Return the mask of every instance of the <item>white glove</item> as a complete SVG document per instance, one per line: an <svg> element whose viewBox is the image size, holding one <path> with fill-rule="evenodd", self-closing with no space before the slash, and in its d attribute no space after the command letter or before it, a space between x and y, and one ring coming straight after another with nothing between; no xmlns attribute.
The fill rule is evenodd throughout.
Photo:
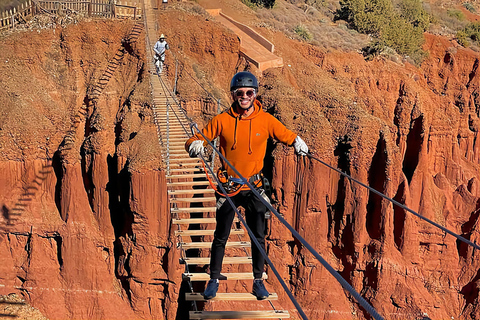
<svg viewBox="0 0 480 320"><path fill-rule="evenodd" d="M296 153L303 156L308 154L308 147L304 141L298 136L297 136L293 144Z"/></svg>
<svg viewBox="0 0 480 320"><path fill-rule="evenodd" d="M204 155L204 151L203 140L194 140L189 147L189 156L193 158L196 157L197 157L201 154L202 155Z"/></svg>

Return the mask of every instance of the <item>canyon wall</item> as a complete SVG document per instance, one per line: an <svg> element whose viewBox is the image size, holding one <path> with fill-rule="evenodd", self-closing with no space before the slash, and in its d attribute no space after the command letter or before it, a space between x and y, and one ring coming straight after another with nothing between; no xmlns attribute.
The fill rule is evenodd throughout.
<svg viewBox="0 0 480 320"><path fill-rule="evenodd" d="M18 292L50 319L81 318L110 319L181 319L186 309L181 304L181 268L171 231L163 163L153 122L144 59L143 33L133 38L134 22L92 20L58 29L15 33L1 40L0 63L0 106L4 106L0 117L1 171L0 294ZM217 111L216 98L228 106L228 83L235 71L248 67L260 77L260 98L266 109L303 137L315 156L439 224L475 242L478 238L479 159L477 139L479 118L478 54L447 39L426 34L425 50L430 54L419 67L383 56L368 62L358 53L326 50L289 39L265 27L258 30L276 45L276 53L284 59L286 67L268 70L262 74L238 59L238 38L189 4L183 10L160 12L161 31L167 34L172 51L167 54L167 74L172 80L175 73L175 56L179 61L177 90L187 111L201 124ZM312 159L298 158L288 146L273 144L265 165L265 173L272 178L277 210L386 319L478 319L478 267L474 250L456 239ZM268 253L310 319L364 319L369 317L304 247L274 218L269 221ZM267 287L280 295L279 305L297 315L269 268ZM106 84L100 81L106 73L113 73Z"/></svg>
<svg viewBox="0 0 480 320"><path fill-rule="evenodd" d="M285 123L295 128L307 141L316 157L412 209L421 215L474 242L478 241L479 178L478 128L479 54L444 38L426 34L425 48L429 57L418 67L382 58L367 62L357 53L325 52L310 46L290 43L291 49L277 48L292 67L266 72L264 79L267 83L264 98L267 107L273 109ZM273 182L280 212L322 255L331 265L387 319L478 319L478 265L473 248L359 185L314 160L296 158L290 151L277 147L273 167ZM276 222L272 222L270 254L278 258L292 287L311 318L340 319L360 317L361 310L351 305L353 301L317 261ZM285 41L282 36L277 36L275 43ZM291 255L287 262L279 258Z"/></svg>
<svg viewBox="0 0 480 320"><path fill-rule="evenodd" d="M50 319L97 319L172 318L166 306L177 303L172 297L177 287L166 274L176 265L169 262L172 245L169 238L170 225L165 175L151 109L150 86L145 68L145 50L143 25L128 21L90 20L63 28L18 32L2 39L0 71L2 75L1 98L2 109L1 132L0 190L2 209L0 241L0 294L21 293L27 301Z"/></svg>

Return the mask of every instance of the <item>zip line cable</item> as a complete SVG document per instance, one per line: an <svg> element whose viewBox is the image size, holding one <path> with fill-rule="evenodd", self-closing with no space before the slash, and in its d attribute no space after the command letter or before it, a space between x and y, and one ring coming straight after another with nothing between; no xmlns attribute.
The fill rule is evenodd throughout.
<svg viewBox="0 0 480 320"><path fill-rule="evenodd" d="M234 210L237 216L242 223L246 229L251 239L259 250L262 255L269 265L285 291L301 316L305 320L309 320L296 299L286 285L284 281L276 269L273 263L263 249L246 222L244 218L240 213L238 209L233 202L229 196L225 196L226 199L230 205ZM227 193L225 189L213 171L209 166L206 166L212 175L215 179L222 192L226 195ZM207 160L200 154L200 159L204 162Z"/></svg>
<svg viewBox="0 0 480 320"><path fill-rule="evenodd" d="M459 240L475 248L476 249L480 249L480 246L465 238L457 234L427 218L421 215L413 210L393 199L380 192L365 184L355 179L349 175L334 167L329 165L323 161L308 153L307 156L312 159L317 161L340 174L352 181L366 188L370 191L388 200L394 204L411 213L423 220L424 220L445 232L455 237Z"/></svg>
<svg viewBox="0 0 480 320"><path fill-rule="evenodd" d="M240 178L243 184L248 186L250 189L264 205L266 205L269 210L274 213L277 217L292 233L317 259L336 279L358 302L375 320L382 320L384 319L341 275L332 267L328 263L286 220L282 217L272 205L263 198L249 181L239 173L237 169L224 157L207 137L203 133L198 127L196 123L191 123L190 126L191 130L196 129L213 149L232 169Z"/></svg>

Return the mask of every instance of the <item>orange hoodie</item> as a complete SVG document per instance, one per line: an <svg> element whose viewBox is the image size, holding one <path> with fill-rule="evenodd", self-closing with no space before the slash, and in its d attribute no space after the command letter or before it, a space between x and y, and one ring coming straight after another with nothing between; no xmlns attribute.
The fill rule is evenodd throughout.
<svg viewBox="0 0 480 320"><path fill-rule="evenodd" d="M235 102L228 111L222 113L214 117L201 132L211 141L217 137L220 137L220 141L219 150L232 165L247 179L262 170L264 158L266 153L267 141L270 136L287 145L292 145L297 135L288 129L277 119L263 110L260 101L254 100L254 112L247 117L243 118L235 110ZM204 140L201 135L198 133L186 141L185 148L188 151L190 144L195 140ZM238 177L230 167L222 161L222 166L226 169L229 176Z"/></svg>

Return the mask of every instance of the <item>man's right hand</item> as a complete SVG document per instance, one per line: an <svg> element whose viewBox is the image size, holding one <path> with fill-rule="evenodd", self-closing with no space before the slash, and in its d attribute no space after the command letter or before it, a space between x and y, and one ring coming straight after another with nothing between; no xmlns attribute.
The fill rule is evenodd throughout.
<svg viewBox="0 0 480 320"><path fill-rule="evenodd" d="M196 157L197 157L200 155L204 155L204 151L203 140L196 140L192 142L189 147L189 156L193 158Z"/></svg>

